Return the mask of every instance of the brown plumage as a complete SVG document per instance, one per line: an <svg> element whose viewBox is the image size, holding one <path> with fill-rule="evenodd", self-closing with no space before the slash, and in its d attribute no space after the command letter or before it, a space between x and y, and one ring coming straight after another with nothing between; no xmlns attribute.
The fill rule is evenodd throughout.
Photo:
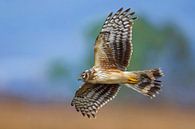
<svg viewBox="0 0 195 129"><path fill-rule="evenodd" d="M76 92L76 95L72 102L72 105L75 105L76 110L81 112L84 117L85 115L89 117L93 116L94 118L97 111L97 110L115 97L120 88L118 84L109 84L111 85L105 84L96 84L84 83L80 89Z"/></svg>
<svg viewBox="0 0 195 129"><path fill-rule="evenodd" d="M125 70L128 65L128 63L132 54L132 41L131 43L132 37L132 27L133 21L137 18L133 16L134 12L128 12L131 10L129 9L122 11L122 7L120 10L118 10L116 14L112 15L112 13L108 16L105 22L99 35L96 40L95 47L95 66L100 66L104 68L117 68L123 70Z"/></svg>
<svg viewBox="0 0 195 129"><path fill-rule="evenodd" d="M75 107L77 111L81 112L83 116L89 116L87 117L95 116L99 108L100 108L115 97L118 92L120 88L120 84L123 84L135 90L144 95L151 97L155 97L155 94L158 93L161 87L161 83L158 79L163 75L160 69L156 69L141 71L126 71L130 59L133 51L132 42L132 26L135 19L134 12L130 12L130 8L124 11L121 7L114 15L111 13L108 15L100 33L96 39L94 50L94 65L91 69L84 71L81 75L81 79L85 82L76 92L75 96L72 101L71 105Z"/></svg>

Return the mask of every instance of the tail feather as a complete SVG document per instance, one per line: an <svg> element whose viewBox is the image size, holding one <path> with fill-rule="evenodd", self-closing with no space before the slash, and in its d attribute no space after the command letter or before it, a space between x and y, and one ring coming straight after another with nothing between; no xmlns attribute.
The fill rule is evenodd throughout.
<svg viewBox="0 0 195 129"><path fill-rule="evenodd" d="M138 80L137 83L133 84L125 84L129 87L144 95L148 96L152 98L156 96L156 94L159 94L160 89L161 91L162 84L161 86L161 81L157 79L159 78L163 76L163 75L162 71L158 68L156 69L142 71L134 72L136 75Z"/></svg>

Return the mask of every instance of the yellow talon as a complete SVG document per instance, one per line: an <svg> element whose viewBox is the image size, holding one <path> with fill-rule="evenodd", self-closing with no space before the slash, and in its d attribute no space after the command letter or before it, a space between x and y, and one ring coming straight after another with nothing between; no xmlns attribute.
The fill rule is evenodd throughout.
<svg viewBox="0 0 195 129"><path fill-rule="evenodd" d="M128 80L129 83L132 84L137 84L139 82L137 78L133 77L129 77Z"/></svg>

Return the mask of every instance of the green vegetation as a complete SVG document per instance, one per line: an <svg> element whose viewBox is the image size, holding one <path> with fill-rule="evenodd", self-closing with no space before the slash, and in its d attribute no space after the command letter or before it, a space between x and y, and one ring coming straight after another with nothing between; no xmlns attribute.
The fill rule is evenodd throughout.
<svg viewBox="0 0 195 129"><path fill-rule="evenodd" d="M64 80L69 76L70 72L65 66L66 66L66 63L62 61L64 60L59 59L61 60L56 60L54 61L50 64L47 72L49 76L50 80L55 81Z"/></svg>

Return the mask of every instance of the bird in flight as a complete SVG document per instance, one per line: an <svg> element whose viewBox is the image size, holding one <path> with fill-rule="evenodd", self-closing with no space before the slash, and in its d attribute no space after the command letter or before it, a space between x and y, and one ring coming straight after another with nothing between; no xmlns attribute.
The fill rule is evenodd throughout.
<svg viewBox="0 0 195 129"><path fill-rule="evenodd" d="M81 87L77 90L73 99L70 105L75 106L77 111L82 113L83 116L91 117L95 117L99 109L116 96L122 86L126 86L131 88L140 93L146 96L153 97L158 94L161 88L161 81L157 79L164 75L159 68L141 71L127 71L127 67L129 63L133 51L132 42L132 28L134 21L137 18L133 15L136 14L129 9L123 11L123 7L114 14L110 13L106 19L100 32L96 39L94 47L94 66L88 70L86 70L82 73L80 77L84 82Z"/></svg>

